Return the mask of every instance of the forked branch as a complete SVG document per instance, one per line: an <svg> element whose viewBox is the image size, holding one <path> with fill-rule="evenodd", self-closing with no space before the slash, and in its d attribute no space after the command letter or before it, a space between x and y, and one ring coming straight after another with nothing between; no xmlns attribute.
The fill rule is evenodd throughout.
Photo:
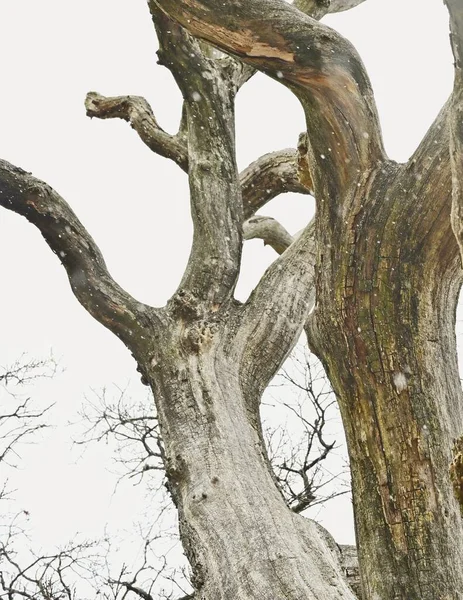
<svg viewBox="0 0 463 600"><path fill-rule="evenodd" d="M23 216L38 228L51 249L58 257L66 270L73 292L81 304L93 317L118 336L131 350L142 349L137 347L143 343L146 331L145 327L154 315L153 310L135 300L116 283L109 273L102 255L91 236L62 197L48 185L22 170L1 159L0 164L0 206Z"/></svg>
<svg viewBox="0 0 463 600"><path fill-rule="evenodd" d="M367 173L385 158L376 109L369 80L359 56L350 43L337 33L307 16L283 0L237 0L231 3L217 3L213 0L155 0L161 8L195 35L238 57L258 69L268 73L289 87L299 98L305 110L308 127L308 147L314 191L319 204L326 203L331 220L341 213L334 209L333 203L350 200L347 190L354 194L361 173Z"/></svg>

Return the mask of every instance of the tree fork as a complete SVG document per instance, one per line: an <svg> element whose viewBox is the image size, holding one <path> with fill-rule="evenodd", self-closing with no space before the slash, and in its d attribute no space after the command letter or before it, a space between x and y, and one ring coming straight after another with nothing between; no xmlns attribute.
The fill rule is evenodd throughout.
<svg viewBox="0 0 463 600"><path fill-rule="evenodd" d="M281 80L296 93L306 111L310 175L317 202L316 228L318 247L317 305L308 330L309 340L325 364L340 401L352 463L360 564L365 597L386 600L462 598L463 528L448 469L452 456L452 440L462 434L463 406L456 362L454 313L462 276L457 261L457 245L450 228L450 201L452 190L449 153L449 105L444 110L413 159L404 167L387 160L383 148L373 99L367 76L358 57L340 36L295 12L286 2L256 0L219 6L210 0L157 0L160 6L191 31ZM454 189L461 181L460 147L461 134L454 137ZM461 9L456 1L447 1L453 9L453 36L461 35ZM263 14L270 15L265 27L257 25ZM456 46L457 70L460 63L461 45Z"/></svg>

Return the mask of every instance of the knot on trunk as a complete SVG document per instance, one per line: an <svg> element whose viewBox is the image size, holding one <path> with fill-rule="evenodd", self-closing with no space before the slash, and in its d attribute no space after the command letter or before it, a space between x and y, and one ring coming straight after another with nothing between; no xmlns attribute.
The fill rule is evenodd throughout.
<svg viewBox="0 0 463 600"><path fill-rule="evenodd" d="M172 307L176 317L177 316L187 320L200 318L201 314L198 297L192 292L184 289L179 289L172 299Z"/></svg>
<svg viewBox="0 0 463 600"><path fill-rule="evenodd" d="M191 325L186 328L184 340L182 345L186 351L197 353L203 352L211 346L216 328L215 324L204 321L200 321Z"/></svg>

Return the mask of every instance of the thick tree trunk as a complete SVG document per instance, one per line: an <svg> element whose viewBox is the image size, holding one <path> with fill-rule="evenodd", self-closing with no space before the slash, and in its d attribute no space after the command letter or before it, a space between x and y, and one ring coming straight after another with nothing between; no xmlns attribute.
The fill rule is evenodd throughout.
<svg viewBox="0 0 463 600"><path fill-rule="evenodd" d="M45 184L5 162L0 162L0 205L23 215L38 227L66 269L75 295L90 313L123 340L137 360L144 378L152 387L157 402L170 489L179 510L182 539L192 566L197 599L345 600L353 597L342 576L339 563L317 526L289 512L274 481L265 452L259 421L260 396L292 347L308 317L315 286L318 300L307 326L308 340L326 367L340 402L350 452L364 600L455 600L463 598L463 466L463 405L457 367L454 328L455 307L462 278L457 247L463 248L462 127L463 11L460 0L448 0L456 65L455 93L408 165L397 165L385 157L372 90L361 60L346 39L280 0L149 0L161 45L160 60L172 70L184 97L184 116L177 136L162 132L146 102L136 97L105 98L91 93L86 102L90 116L126 118L150 148L176 161L189 174L194 234L191 254L181 285L165 309L155 309L137 302L112 279L97 246L63 199ZM238 178L234 144L234 97L255 67L271 74L297 94L305 110L308 134L302 139L301 180L295 175L293 151L263 157ZM249 219L274 194L292 188L301 191L313 190L318 205L315 220L295 241L269 220ZM291 245L266 273L247 302L241 306L232 299L240 267L242 239L264 233L278 252ZM359 4L361 0L302 0L295 5L317 16ZM204 44L195 42L181 27L242 59L248 67L230 58L215 59Z"/></svg>
<svg viewBox="0 0 463 600"><path fill-rule="evenodd" d="M386 159L369 81L357 53L337 34L304 17L281 0L236 1L220 6L210 0L156 0L163 9L194 33L275 76L294 91L304 107L307 121L307 163L317 203L315 226L318 252L317 301L308 331L309 340L325 364L341 404L353 469L354 498L364 596L376 600L461 598L463 593L463 531L458 503L449 473L453 439L462 435L463 415L453 330L455 307L462 276L457 265L457 246L449 223L453 187L454 204L461 206L459 135L453 135L453 186L450 169L451 104L447 105L413 158L402 167ZM463 39L460 2L448 0L453 9L453 38ZM458 93L453 96L453 132L460 103ZM269 26L261 27L262 14L269 15ZM457 71L461 56L460 45L456 44ZM458 230L459 213L455 210L454 227Z"/></svg>
<svg viewBox="0 0 463 600"><path fill-rule="evenodd" d="M453 440L463 432L463 406L456 354L455 332L455 311L461 279L457 245L450 228L451 180L449 167L437 169L442 156L432 152L434 137L430 136L409 166L383 164L359 193L342 233L338 231L336 241L325 239L327 251L322 250L317 306L309 331L309 338L326 368L339 400L347 435L352 471L354 504L362 582L366 598L386 600L455 600L463 598L463 522L454 496L449 473ZM423 152L429 160L426 168L421 160ZM434 203L433 210L428 209L430 196Z"/></svg>
<svg viewBox="0 0 463 600"><path fill-rule="evenodd" d="M156 401L165 450L166 470L172 495L179 511L182 541L194 573L195 597L210 600L261 600L341 599L355 598L343 579L335 554L329 550L321 532L314 523L291 512L287 507L274 481L262 441L260 429L242 393L242 374L243 348L230 342L232 328L225 323L218 325L211 322L179 322L175 320L160 338L155 361L146 368Z"/></svg>

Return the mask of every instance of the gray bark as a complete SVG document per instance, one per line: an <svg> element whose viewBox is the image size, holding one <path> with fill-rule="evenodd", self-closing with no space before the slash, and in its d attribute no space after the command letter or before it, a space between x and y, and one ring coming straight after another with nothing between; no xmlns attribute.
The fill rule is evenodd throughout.
<svg viewBox="0 0 463 600"><path fill-rule="evenodd" d="M462 279L457 247L462 244L461 80L462 16L460 2L448 0L456 65L455 93L408 164L397 165L385 156L370 83L357 53L343 37L311 18L357 5L358 0L302 1L292 6L282 0L234 0L226 4L208 0L150 0L149 6L160 43L159 61L171 70L185 99L179 133L173 137L162 130L145 100L131 96L107 98L92 92L86 99L88 116L126 119L152 150L176 162L189 176L194 235L190 257L181 284L165 308L155 309L136 302L111 279L97 246L61 197L45 184L5 162L0 162L0 205L21 214L37 226L66 269L73 290L83 307L124 341L136 359L144 381L153 388L163 440L169 489L179 512L182 541L194 573L195 599L307 599L330 600L355 598L344 577L353 566L317 525L289 511L275 482L263 443L259 412L261 395L306 326L309 343L324 363L340 403L351 459L362 590L364 600L454 600L463 598L462 450L463 410L454 336L455 306ZM263 70L294 91L306 111L307 129L296 149L264 156L239 175L236 168L234 141L234 99L238 90L256 70ZM314 193L318 207L314 221L295 240L275 222L253 214L275 195L287 191ZM281 253L243 306L232 298L239 272L243 238L260 237ZM239 59L214 53L209 42Z"/></svg>
<svg viewBox="0 0 463 600"><path fill-rule="evenodd" d="M210 1L175 3L158 0L160 5L190 30L267 72L274 73L296 93L305 109L308 126L308 162L317 204L316 224L318 249L317 305L307 327L309 342L324 362L341 404L351 457L362 582L366 598L461 598L463 546L462 524L449 473L453 439L461 435L463 420L454 336L454 310L461 279L455 243L450 230L450 170L448 125L452 118L447 107L410 163L402 168L387 160L382 146L373 98L365 71L354 51L335 33L296 13L290 6L280 1L240 3L218 9ZM259 13L270 15L272 26L264 31L256 25ZM460 161L454 159L454 196L458 195ZM454 37L461 24L461 7L452 21ZM453 135L454 147L458 153L459 136ZM460 104L453 95L453 114Z"/></svg>

